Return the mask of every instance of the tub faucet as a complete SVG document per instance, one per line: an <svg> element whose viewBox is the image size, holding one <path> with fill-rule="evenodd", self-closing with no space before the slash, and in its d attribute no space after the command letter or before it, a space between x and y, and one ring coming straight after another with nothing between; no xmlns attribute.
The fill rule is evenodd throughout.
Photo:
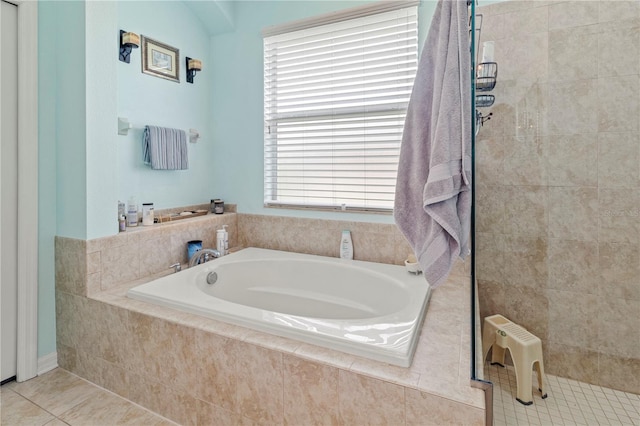
<svg viewBox="0 0 640 426"><path fill-rule="evenodd" d="M221 257L221 253L218 250L205 248L198 251L193 254L189 261L189 267L192 267L201 262L203 263L206 262L212 258L217 258Z"/></svg>

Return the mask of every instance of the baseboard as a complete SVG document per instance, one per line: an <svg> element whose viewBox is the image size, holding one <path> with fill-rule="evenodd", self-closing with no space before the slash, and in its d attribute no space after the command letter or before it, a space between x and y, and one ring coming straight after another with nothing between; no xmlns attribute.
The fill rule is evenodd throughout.
<svg viewBox="0 0 640 426"><path fill-rule="evenodd" d="M41 375L50 371L58 367L57 356L57 352L53 352L38 358L37 369L37 375Z"/></svg>

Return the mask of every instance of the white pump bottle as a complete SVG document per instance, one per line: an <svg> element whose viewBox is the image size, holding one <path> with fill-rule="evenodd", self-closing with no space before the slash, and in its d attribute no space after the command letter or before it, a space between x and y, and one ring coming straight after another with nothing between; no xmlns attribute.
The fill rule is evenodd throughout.
<svg viewBox="0 0 640 426"><path fill-rule="evenodd" d="M353 245L351 235L349 230L343 230L340 245L340 258L344 259L348 259L353 260Z"/></svg>

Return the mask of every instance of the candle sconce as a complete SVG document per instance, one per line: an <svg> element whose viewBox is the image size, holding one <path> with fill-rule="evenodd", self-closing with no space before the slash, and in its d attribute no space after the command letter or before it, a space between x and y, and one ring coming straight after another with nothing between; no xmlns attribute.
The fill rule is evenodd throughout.
<svg viewBox="0 0 640 426"><path fill-rule="evenodd" d="M202 70L202 64L201 60L186 57L186 76L187 82L193 84L195 76L197 72Z"/></svg>
<svg viewBox="0 0 640 426"><path fill-rule="evenodd" d="M130 55L133 48L138 48L140 44L140 38L138 34L131 32L127 32L120 29L120 41L119 56L119 60L126 63L130 63Z"/></svg>

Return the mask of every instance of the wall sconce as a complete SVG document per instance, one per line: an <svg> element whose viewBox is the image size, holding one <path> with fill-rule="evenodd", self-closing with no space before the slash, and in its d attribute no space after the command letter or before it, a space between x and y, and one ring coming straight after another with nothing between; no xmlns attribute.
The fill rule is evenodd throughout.
<svg viewBox="0 0 640 426"><path fill-rule="evenodd" d="M202 71L202 64L201 60L186 57L186 76L187 82L193 84L195 75L197 71Z"/></svg>
<svg viewBox="0 0 640 426"><path fill-rule="evenodd" d="M140 44L140 38L138 34L131 32L126 32L120 29L120 41L119 60L126 63L130 63L130 55L133 48L138 48Z"/></svg>

